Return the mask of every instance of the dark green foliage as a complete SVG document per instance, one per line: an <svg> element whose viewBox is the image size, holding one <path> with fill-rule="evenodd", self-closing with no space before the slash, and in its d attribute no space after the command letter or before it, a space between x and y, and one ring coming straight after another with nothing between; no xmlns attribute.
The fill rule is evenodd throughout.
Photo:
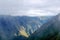
<svg viewBox="0 0 60 40"><path fill-rule="evenodd" d="M17 36L12 39L14 40L27 40L27 38L23 36Z"/></svg>

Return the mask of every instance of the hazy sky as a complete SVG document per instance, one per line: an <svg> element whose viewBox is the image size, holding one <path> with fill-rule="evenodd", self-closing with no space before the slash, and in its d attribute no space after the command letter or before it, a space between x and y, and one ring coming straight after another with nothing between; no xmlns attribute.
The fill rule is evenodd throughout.
<svg viewBox="0 0 60 40"><path fill-rule="evenodd" d="M43 16L50 15L54 15L60 12L60 0L0 0L0 15L12 15L16 16L14 15L25 16L23 15L32 16Z"/></svg>

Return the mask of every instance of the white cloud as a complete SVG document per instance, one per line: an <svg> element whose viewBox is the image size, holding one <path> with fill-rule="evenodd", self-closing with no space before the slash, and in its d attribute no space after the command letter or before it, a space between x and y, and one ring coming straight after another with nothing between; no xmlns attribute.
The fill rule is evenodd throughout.
<svg viewBox="0 0 60 40"><path fill-rule="evenodd" d="M26 15L34 15L38 16L45 15L54 15L60 12L60 0L0 0L0 15L21 15L19 16Z"/></svg>
<svg viewBox="0 0 60 40"><path fill-rule="evenodd" d="M57 14L54 14L52 12L49 12L49 11L48 12L44 10L34 9L35 10L31 9L27 11L20 11L16 14L14 13L14 14L10 14L15 16L26 16L27 15L27 16L53 16ZM21 14L20 12L22 12ZM20 13L20 14L19 14Z"/></svg>

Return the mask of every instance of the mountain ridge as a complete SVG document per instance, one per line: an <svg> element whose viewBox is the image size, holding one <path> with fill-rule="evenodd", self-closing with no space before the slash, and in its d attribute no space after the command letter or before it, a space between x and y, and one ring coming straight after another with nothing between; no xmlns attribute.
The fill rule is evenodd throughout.
<svg viewBox="0 0 60 40"><path fill-rule="evenodd" d="M27 36L28 37L27 35L31 35L33 32L36 31L42 24L46 23L49 18L48 17L43 17L43 20L42 19L40 20L41 17L27 17L27 16L20 17L20 16L0 16L0 38L1 40L12 40L14 37L18 37L20 39L21 36L21 40L25 39L24 36ZM21 29L23 27L24 30L23 30L23 33L20 30L21 30ZM22 36L23 33L25 33L24 36ZM20 33L22 34L20 35ZM46 19L45 19L46 18ZM20 32L19 31L20 31Z"/></svg>
<svg viewBox="0 0 60 40"><path fill-rule="evenodd" d="M43 25L30 36L28 40L54 40L58 40L60 37L60 36L59 37L55 35L57 35L60 35L60 34L59 34L60 30L59 27L60 29L60 14L54 17L49 21ZM37 34L37 35L36 36L36 34ZM58 39L57 39L57 38L58 38Z"/></svg>

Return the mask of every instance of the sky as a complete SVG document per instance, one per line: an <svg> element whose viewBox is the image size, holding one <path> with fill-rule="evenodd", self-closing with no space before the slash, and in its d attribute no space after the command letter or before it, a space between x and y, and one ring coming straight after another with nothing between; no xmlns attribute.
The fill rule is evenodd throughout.
<svg viewBox="0 0 60 40"><path fill-rule="evenodd" d="M0 0L0 15L7 15L20 16L49 16L58 15L56 14L60 13L60 0Z"/></svg>

